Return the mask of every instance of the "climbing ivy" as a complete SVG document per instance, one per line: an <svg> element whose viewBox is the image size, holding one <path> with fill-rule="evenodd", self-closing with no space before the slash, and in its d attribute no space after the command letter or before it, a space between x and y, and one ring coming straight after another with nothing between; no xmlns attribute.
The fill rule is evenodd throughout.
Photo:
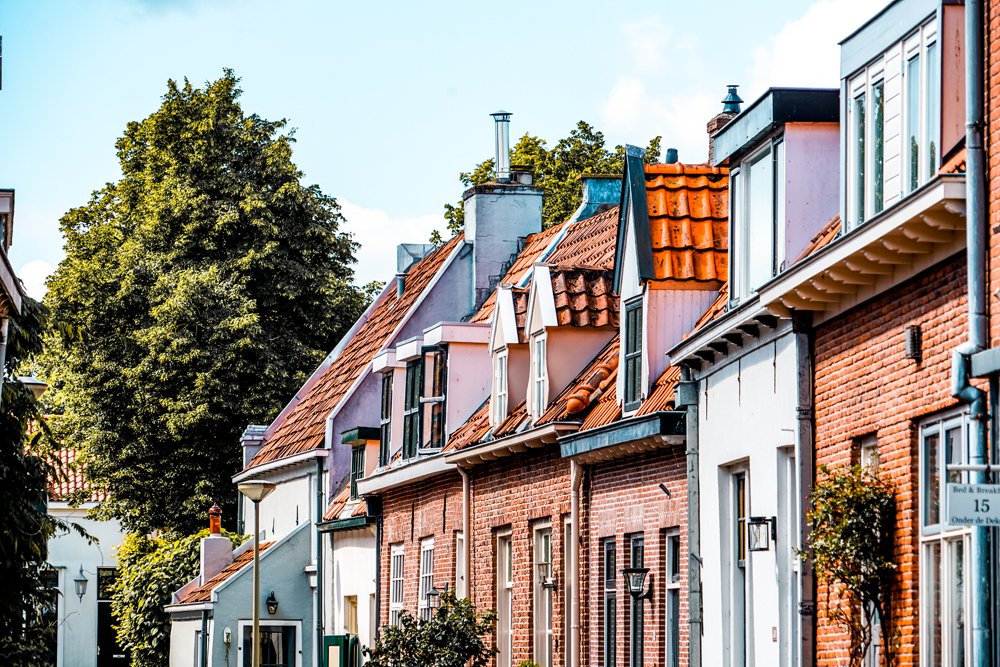
<svg viewBox="0 0 1000 667"><path fill-rule="evenodd" d="M883 665L894 666L898 637L893 630L891 612L891 587L896 565L893 561L893 538L896 510L893 483L873 467L847 466L832 470L820 465L820 479L813 488L812 497L813 508L807 515L810 527L810 552L818 581L825 585L827 598L825 613L833 622L845 626L850 634L850 667L860 667L871 643L876 623L881 625Z"/></svg>
<svg viewBox="0 0 1000 667"><path fill-rule="evenodd" d="M116 620L116 628L119 642L131 650L132 667L166 667L169 662L170 634L170 618L162 607L172 603L172 594L197 576L200 568L200 540L210 532L206 529L198 533L173 541L162 538L152 538L139 534L129 534L117 551L119 576L113 588L112 612ZM223 535L230 538L234 549L244 541L244 537L223 530Z"/></svg>

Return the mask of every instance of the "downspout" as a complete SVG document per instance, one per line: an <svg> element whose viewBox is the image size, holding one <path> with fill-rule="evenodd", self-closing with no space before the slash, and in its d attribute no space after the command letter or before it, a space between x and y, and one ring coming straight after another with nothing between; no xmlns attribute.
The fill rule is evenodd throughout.
<svg viewBox="0 0 1000 667"><path fill-rule="evenodd" d="M970 384L971 354L984 350L987 346L986 293L986 249L987 241L983 134L984 122L984 76L983 9L982 0L965 0L966 160L967 166L966 182L968 313L969 341L955 349L952 355L952 396L970 404L970 464L987 464L987 434L986 393ZM972 530L969 569L975 592L972 612L972 664L976 667L991 666L990 553L990 529L976 525ZM980 484L988 482L985 472L971 472L971 482Z"/></svg>
<svg viewBox="0 0 1000 667"><path fill-rule="evenodd" d="M814 387L811 326L811 313L796 311L793 315L793 332L796 347L797 387L796 415L797 419L796 456L798 467L798 540L801 551L806 552L809 545L809 530L808 513L812 509L811 493L815 480L815 456ZM798 556L797 560L798 568L799 608L791 612L798 615L800 663L804 667L816 665L816 586L812 558Z"/></svg>
<svg viewBox="0 0 1000 667"><path fill-rule="evenodd" d="M570 615L571 629L571 645L570 649L571 659L570 667L580 667L581 655L580 594L580 491L584 474L581 464L576 459L571 459L571 524L570 565L571 605Z"/></svg>
<svg viewBox="0 0 1000 667"><path fill-rule="evenodd" d="M678 408L686 408L685 425L686 423L687 492L688 526L687 530L688 564L689 653L689 667L702 667L703 608L701 579L700 518L699 451L699 426L698 381L692 380L689 368L682 368L682 379L675 392L675 403Z"/></svg>
<svg viewBox="0 0 1000 667"><path fill-rule="evenodd" d="M323 596L323 535L318 530L318 524L322 520L324 507L323 468L324 458L316 457L316 498L315 519L313 528L316 532L316 613L315 629L316 634L315 645L316 667L320 666L321 662L320 657L323 644L324 633L323 622L324 605Z"/></svg>
<svg viewBox="0 0 1000 667"><path fill-rule="evenodd" d="M208 667L208 655L207 626L208 610L203 608L202 613L201 645L200 667Z"/></svg>
<svg viewBox="0 0 1000 667"><path fill-rule="evenodd" d="M471 521L471 482L469 470L459 465L457 469L462 479L463 504L462 509L463 531L463 558L465 573L465 598L472 600L471 589L471 574L472 570L471 559L472 530Z"/></svg>

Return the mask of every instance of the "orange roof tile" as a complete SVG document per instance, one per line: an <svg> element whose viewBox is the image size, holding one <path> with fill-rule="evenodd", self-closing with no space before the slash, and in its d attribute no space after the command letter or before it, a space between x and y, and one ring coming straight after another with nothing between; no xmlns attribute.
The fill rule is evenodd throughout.
<svg viewBox="0 0 1000 667"><path fill-rule="evenodd" d="M239 572L242 568L252 563L253 557L253 549L251 548L242 553L228 566L202 586L192 591L179 601L179 604L186 604L198 602L207 602L211 600L211 592L222 583ZM275 542L264 542L259 545L259 551L263 552Z"/></svg>
<svg viewBox="0 0 1000 667"><path fill-rule="evenodd" d="M493 437L496 439L515 434L525 422L528 418L526 402L522 401L512 409L505 420L498 425L494 431Z"/></svg>
<svg viewBox="0 0 1000 667"><path fill-rule="evenodd" d="M830 244L840 234L841 228L841 219L838 213L811 239L809 243L799 256L793 261L793 265L817 252L824 247Z"/></svg>
<svg viewBox="0 0 1000 667"><path fill-rule="evenodd" d="M966 173L966 149L962 148L959 152L944 165L940 169L939 173Z"/></svg>
<svg viewBox="0 0 1000 667"><path fill-rule="evenodd" d="M654 383L653 390L644 401L637 412L638 416L656 412L674 409L674 391L677 384L681 379L681 369L677 366L669 366Z"/></svg>
<svg viewBox="0 0 1000 667"><path fill-rule="evenodd" d="M580 327L587 326L601 327L608 326L618 327L619 321L619 298L613 291L613 273L609 270L597 268L562 266L549 267L557 321L560 326L569 325Z"/></svg>
<svg viewBox="0 0 1000 667"><path fill-rule="evenodd" d="M545 261L554 264L598 267L608 269L613 268L618 228L618 205L604 212L572 224L553 252Z"/></svg>
<svg viewBox="0 0 1000 667"><path fill-rule="evenodd" d="M70 496L86 490L92 490L90 496L86 498L85 502L103 502L108 497L105 492L95 489L85 480L82 464L77 462L77 449L60 449L51 452L61 463L62 471L55 477L50 477L49 484L49 498L53 501L70 500Z"/></svg>
<svg viewBox="0 0 1000 667"><path fill-rule="evenodd" d="M714 282L722 282L728 278L728 169L703 165L675 164L645 164L647 207L652 243L655 280Z"/></svg>
<svg viewBox="0 0 1000 667"><path fill-rule="evenodd" d="M489 418L489 410L490 402L488 398L485 403L461 426L450 436L443 451L460 450L472 444L481 442L490 429Z"/></svg>
<svg viewBox="0 0 1000 667"><path fill-rule="evenodd" d="M709 307L696 322L692 331L685 335L685 338L692 335L710 322L720 317L727 312L729 297L728 282L720 288L718 296Z"/></svg>
<svg viewBox="0 0 1000 667"><path fill-rule="evenodd" d="M592 403L601 394L597 393L609 374L614 375L608 371L613 365L616 369L619 350L619 338L617 333L602 350L549 405L547 409L537 420L536 425L560 421L574 421L580 419L586 406L580 407L579 402Z"/></svg>
<svg viewBox="0 0 1000 667"><path fill-rule="evenodd" d="M321 447L324 440L326 418L364 371L374 356L384 345L451 253L464 238L460 234L433 251L408 269L404 283L404 294L399 298L393 292L373 309L369 317L330 365L279 425L250 463L247 468Z"/></svg>

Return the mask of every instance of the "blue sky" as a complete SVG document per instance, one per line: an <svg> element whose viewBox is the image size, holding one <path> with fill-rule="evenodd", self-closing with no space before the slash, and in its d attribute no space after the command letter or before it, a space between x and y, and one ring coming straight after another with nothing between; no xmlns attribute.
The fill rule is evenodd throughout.
<svg viewBox="0 0 1000 667"><path fill-rule="evenodd" d="M33 297L44 296L44 278L64 256L57 220L70 208L86 204L91 192L121 176L113 147L128 121L142 119L157 108L169 77L201 84L231 67L242 80L244 110L270 119L287 118L298 134L294 158L306 179L341 201L349 230L362 245L355 270L359 284L393 275L397 242L425 242L433 228L443 229L442 204L458 200L463 189L456 175L493 154L492 110L512 111L511 137L530 132L554 143L584 119L605 133L609 145L646 142L657 134L688 163L707 159L706 121L720 110L727 83L741 84L740 94L749 103L770 86L838 86L838 42L885 4L868 0L777 0L647 3L576 2L520 4L221 0L91 0L86 3L37 0L4 0L0 9L4 53L0 113L4 144L0 160L0 187L16 189L15 237L10 259Z"/></svg>

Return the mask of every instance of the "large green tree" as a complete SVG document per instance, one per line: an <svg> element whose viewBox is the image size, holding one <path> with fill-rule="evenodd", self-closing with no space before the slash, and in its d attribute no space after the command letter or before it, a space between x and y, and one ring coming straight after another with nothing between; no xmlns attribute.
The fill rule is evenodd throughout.
<svg viewBox="0 0 1000 667"><path fill-rule="evenodd" d="M547 228L567 220L581 203L582 189L577 177L583 174L621 174L624 168L625 148L620 145L610 150L606 148L604 134L583 121L579 121L568 137L559 140L553 149L548 149L546 141L530 134L524 134L510 152L511 165L534 166L534 185L544 188L543 205L543 224ZM465 187L487 183L495 179L495 158L490 158L480 163L470 172L461 172L459 178ZM461 201L454 205L444 204L448 233L453 234L461 233L464 223L464 209ZM646 163L659 161L661 137L657 136L649 142L644 158ZM442 236L435 231L431 242L440 242Z"/></svg>
<svg viewBox="0 0 1000 667"><path fill-rule="evenodd" d="M239 436L248 423L269 423L365 308L365 293L352 284L355 243L338 227L343 220L337 202L314 185L303 186L302 173L292 162L293 135L282 132L286 121L270 122L241 109L239 81L228 69L221 78L201 88L169 81L159 109L140 122L131 122L116 145L123 177L94 193L88 204L71 210L60 220L67 254L48 283L47 304L68 335L51 335L41 370L54 389L47 397L51 409L64 414L59 423L67 443L83 451L90 482L110 494L100 513L120 520L127 531L169 530L180 536L199 529L213 500L231 517L235 516L236 491L230 479L241 467Z"/></svg>

